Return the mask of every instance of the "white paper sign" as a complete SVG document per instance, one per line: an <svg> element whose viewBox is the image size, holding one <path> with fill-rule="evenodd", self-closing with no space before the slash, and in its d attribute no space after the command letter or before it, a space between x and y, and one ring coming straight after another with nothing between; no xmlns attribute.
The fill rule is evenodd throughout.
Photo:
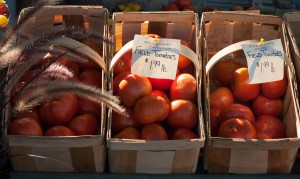
<svg viewBox="0 0 300 179"><path fill-rule="evenodd" d="M261 45L257 43L253 44L248 44L242 45L242 47L247 59L249 79L250 84L262 83L280 80L283 78L284 70L284 53L282 44L280 39L275 39L277 40L265 41Z"/></svg>
<svg viewBox="0 0 300 179"><path fill-rule="evenodd" d="M177 68L180 49L180 40L174 39L157 38L157 39L146 36L139 35L135 35L133 44L132 55L132 61L131 72L137 74L153 78L175 79L176 75Z"/></svg>

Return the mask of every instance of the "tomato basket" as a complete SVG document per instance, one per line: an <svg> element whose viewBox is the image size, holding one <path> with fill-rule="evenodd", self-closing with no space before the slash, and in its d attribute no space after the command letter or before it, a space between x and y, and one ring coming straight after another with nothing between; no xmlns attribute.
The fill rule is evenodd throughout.
<svg viewBox="0 0 300 179"><path fill-rule="evenodd" d="M110 63L110 75L109 86L112 91L113 85L113 68L119 58L133 47L129 45L133 39L135 34L143 35L150 34L156 34L163 38L172 38L185 40L191 44L193 57L192 61L195 67L194 75L197 82L198 121L196 125L197 131L197 138L188 140L151 140L123 139L115 138L111 131L112 127L112 111L108 112L107 140L108 152L109 171L113 173L158 173L162 174L171 173L195 173L197 166L201 148L203 148L205 139L201 103L201 62L198 43L199 34L198 25L198 18L197 14L190 12L138 12L133 12L129 13L113 13L113 19L114 23L112 29L112 38L115 43L110 54L113 57Z"/></svg>
<svg viewBox="0 0 300 179"><path fill-rule="evenodd" d="M261 38L268 40L281 39L283 46L285 44L281 18L274 16L256 14L221 12L211 12L209 13L203 13L201 23L203 54L203 66L207 69L202 71L204 72L204 81L203 85L206 98L203 102L205 118L207 137L204 149L204 166L208 173L230 173L251 174L274 173L290 173L294 163L299 146L299 105L296 96L297 87L293 64L286 56L285 70L288 77L288 87L283 99L283 111L280 117L285 127L286 138L270 139L243 139L225 138L212 136L210 117L210 102L209 95L216 87L214 76L214 65L223 60L230 59L246 64L246 58L242 51L241 43L252 43L245 40L256 40L257 44ZM288 48L285 45L284 52ZM212 58L215 62L209 62Z"/></svg>
<svg viewBox="0 0 300 179"><path fill-rule="evenodd" d="M106 133L106 109L104 105L101 105L101 113L98 122L99 127L96 135L72 136L30 136L12 135L6 134L8 147L8 151L13 169L16 171L63 172L103 172L105 168L106 158L105 131ZM99 6L63 6L45 6L41 11L30 18L19 32L21 35L17 42L21 43L25 38L33 38L42 32L49 32L57 30L61 30L67 27L72 27L79 28L87 32L95 33L107 39L107 26L108 10ZM61 43L68 43L89 49L82 53L94 59L101 68L102 78L102 90L107 88L106 70L107 46L105 42L96 43L88 40L81 43L72 39L64 39ZM5 110L5 122L11 118L10 105ZM22 10L20 14L19 18L25 16L31 7ZM94 57L90 56L92 54L96 55Z"/></svg>

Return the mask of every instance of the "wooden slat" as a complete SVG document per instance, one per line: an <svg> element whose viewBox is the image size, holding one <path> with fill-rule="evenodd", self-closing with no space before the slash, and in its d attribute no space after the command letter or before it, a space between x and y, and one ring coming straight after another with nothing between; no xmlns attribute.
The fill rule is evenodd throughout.
<svg viewBox="0 0 300 179"><path fill-rule="evenodd" d="M163 22L188 22L194 22L196 14L191 12L182 12L184 11L178 12L163 12L159 11L161 12L142 12L133 13L135 12L125 13L127 12L114 13L113 18L117 21L129 21L127 22L134 21L144 21Z"/></svg>
<svg viewBox="0 0 300 179"><path fill-rule="evenodd" d="M212 21L210 20L219 21L232 21L249 22L256 23L271 24L275 24L279 26L281 25L282 21L282 19L281 18L277 16L265 15L249 13L243 13L225 12L205 12L202 14L203 18L201 18L205 21Z"/></svg>
<svg viewBox="0 0 300 179"><path fill-rule="evenodd" d="M177 150L175 153L174 163L172 169L173 169L172 173L179 173L177 174L184 173L195 173L196 167L198 162L199 154L200 151L199 150L191 149L189 150Z"/></svg>
<svg viewBox="0 0 300 179"><path fill-rule="evenodd" d="M215 147L211 147L207 146L208 147L207 158L207 169L208 173L228 173L229 169L229 165L231 153L231 149L219 148Z"/></svg>
<svg viewBox="0 0 300 179"><path fill-rule="evenodd" d="M290 171L290 165L292 164L293 166L293 162L291 164L290 158L290 150L292 149L285 149L281 150L270 150L268 151L269 155L268 160L268 173L289 173Z"/></svg>
<svg viewBox="0 0 300 179"><path fill-rule="evenodd" d="M37 171L37 167L34 158L27 155L28 154L32 154L32 149L31 147L17 146L10 146L8 150L10 156L10 160L15 171Z"/></svg>
<svg viewBox="0 0 300 179"><path fill-rule="evenodd" d="M94 146L103 144L103 137L99 136L88 136L60 137L48 137L44 136L40 137L36 137L32 136L33 137L23 136L16 136L10 135L8 136L9 140L9 145L12 146L22 146L27 147L25 146L32 147L32 146L39 147L66 147L64 146L73 147L79 147Z"/></svg>
<svg viewBox="0 0 300 179"><path fill-rule="evenodd" d="M109 168L110 172L117 173L136 173L136 165L137 155L137 151L129 150L109 150Z"/></svg>

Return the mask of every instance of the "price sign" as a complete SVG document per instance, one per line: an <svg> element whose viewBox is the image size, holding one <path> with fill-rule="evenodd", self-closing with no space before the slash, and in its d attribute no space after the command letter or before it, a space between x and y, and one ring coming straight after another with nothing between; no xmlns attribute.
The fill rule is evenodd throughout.
<svg viewBox="0 0 300 179"><path fill-rule="evenodd" d="M261 44L256 43L254 44L248 44L242 45L242 47L247 59L249 78L249 83L251 84L262 83L280 80L283 78L284 70L284 55L283 48L280 38L275 40L267 41Z"/></svg>
<svg viewBox="0 0 300 179"><path fill-rule="evenodd" d="M180 40L175 39L153 38L146 36L139 35L135 35L133 44L132 55L132 61L131 72L137 74L153 78L175 79L176 75L177 68L180 49Z"/></svg>

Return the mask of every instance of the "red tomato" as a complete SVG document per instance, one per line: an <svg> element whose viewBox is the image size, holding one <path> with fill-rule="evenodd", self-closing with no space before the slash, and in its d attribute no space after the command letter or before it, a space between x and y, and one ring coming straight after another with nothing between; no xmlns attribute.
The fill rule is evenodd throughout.
<svg viewBox="0 0 300 179"><path fill-rule="evenodd" d="M73 131L75 135L96 135L98 131L98 125L97 120L93 115L89 114L83 114L75 117L67 124L67 128L68 127Z"/></svg>
<svg viewBox="0 0 300 179"><path fill-rule="evenodd" d="M247 120L254 125L255 121L255 118L253 113L251 109L248 107L242 104L235 103L228 106L221 110L221 111L218 118L218 126L219 126L226 120L230 118L236 118L245 119Z"/></svg>
<svg viewBox="0 0 300 179"><path fill-rule="evenodd" d="M78 97L78 101L79 101L77 110L76 114L78 115L79 114L84 114L89 113L93 115L98 119L100 120L101 118L102 113L101 112L101 108L102 110L101 104L99 104L95 102L88 99L82 97Z"/></svg>
<svg viewBox="0 0 300 179"><path fill-rule="evenodd" d="M258 132L255 134L257 134L256 138L259 139L272 139L272 137L266 133L262 132Z"/></svg>
<svg viewBox="0 0 300 179"><path fill-rule="evenodd" d="M254 126L247 120L239 118L231 118L226 120L221 124L221 125L219 129L218 134L219 137L230 138L236 138L251 139L255 139L256 137L256 131Z"/></svg>
<svg viewBox="0 0 300 179"><path fill-rule="evenodd" d="M141 131L141 139L144 140L168 140L168 137L166 132L164 128L161 124L155 123L150 124L144 125Z"/></svg>
<svg viewBox="0 0 300 179"><path fill-rule="evenodd" d="M20 82L18 83L14 86L13 87L11 91L11 99L14 105L19 101L23 99L29 94L31 93L29 92L24 93L22 90L24 86L25 86L27 82L23 81L25 82Z"/></svg>
<svg viewBox="0 0 300 179"><path fill-rule="evenodd" d="M114 77L113 82L113 94L115 95L119 95L119 93L118 88L119 84L124 77L132 73L129 71L122 71L124 72L120 72L117 76Z"/></svg>
<svg viewBox="0 0 300 179"><path fill-rule="evenodd" d="M190 65L192 64L191 60L183 55L181 54L179 54L178 65L179 70L182 70L186 68ZM191 48L190 44L186 41L185 40L181 40L181 45L183 45L189 48Z"/></svg>
<svg viewBox="0 0 300 179"><path fill-rule="evenodd" d="M287 88L288 82L286 75L285 74L282 80L280 80L271 82L263 83L261 84L261 88L263 95L269 98L279 98L285 94Z"/></svg>
<svg viewBox="0 0 300 179"><path fill-rule="evenodd" d="M8 134L13 135L18 135L35 136L41 136L43 135L43 131L39 123L34 119L30 117L23 117L25 118L20 118L13 120L10 124L8 128Z"/></svg>
<svg viewBox="0 0 300 179"><path fill-rule="evenodd" d="M116 75L122 72L127 71L131 71L131 67L132 55L132 50L130 50L127 52L119 59L118 60L115 65L114 64L113 71L114 75Z"/></svg>
<svg viewBox="0 0 300 179"><path fill-rule="evenodd" d="M244 67L236 70L233 75L233 84L232 88L233 94L236 99L241 101L246 102L250 101L254 99L259 95L260 91L260 84L249 84L248 68Z"/></svg>
<svg viewBox="0 0 300 179"><path fill-rule="evenodd" d="M182 127L190 129L194 128L198 120L198 112L197 108L194 103L193 103L188 100L176 100L171 102L169 113L167 120L168 124L173 128L182 128Z"/></svg>
<svg viewBox="0 0 300 179"><path fill-rule="evenodd" d="M163 91L167 91L169 90L171 85L174 80L168 79L156 78L152 78L148 77L148 78L152 85L153 89L155 89ZM177 69L176 73L176 77L180 74L179 70Z"/></svg>
<svg viewBox="0 0 300 179"><path fill-rule="evenodd" d="M220 61L215 65L214 70L214 77L218 83L222 86L224 86L230 88L232 84L233 74L234 73L236 69L243 67L245 66L240 63L229 59L227 59L225 60Z"/></svg>
<svg viewBox="0 0 300 179"><path fill-rule="evenodd" d="M70 121L77 111L78 107L78 99L76 94L68 93L63 93L52 100L41 104L39 112L41 118L45 123L46 124L50 126L59 125L63 125Z"/></svg>
<svg viewBox="0 0 300 179"><path fill-rule="evenodd" d="M141 98L135 103L133 112L134 118L138 123L143 124L148 124L160 121L162 121L167 118L169 110L169 104L163 97L159 96L148 95Z"/></svg>
<svg viewBox="0 0 300 179"><path fill-rule="evenodd" d="M101 88L102 86L102 73L99 71L95 69L87 69L83 71L79 74L78 78L80 82L96 87Z"/></svg>
<svg viewBox="0 0 300 179"><path fill-rule="evenodd" d="M150 82L148 78L146 77L134 74L130 74L128 75L122 79L119 85L119 92L120 98L124 105L129 107L133 107L137 100L142 97L147 95L152 91L152 87Z"/></svg>
<svg viewBox="0 0 300 179"><path fill-rule="evenodd" d="M34 109L27 110L23 112L18 113L14 116L13 120L20 118L22 118L29 117L35 119L41 126L41 120L39 115L38 110L37 108L32 108Z"/></svg>
<svg viewBox="0 0 300 179"><path fill-rule="evenodd" d="M254 125L256 129L257 132L263 132L267 134L273 138L274 139L280 138L284 138L285 136L285 128L281 120L271 115L260 115L256 120Z"/></svg>
<svg viewBox="0 0 300 179"><path fill-rule="evenodd" d="M197 137L197 136L192 130L185 128L179 128L175 130L172 136L172 140L183 140L196 139Z"/></svg>
<svg viewBox="0 0 300 179"><path fill-rule="evenodd" d="M90 59L87 59L83 62L79 62L77 63L81 71L88 69L102 70L101 69L101 67L94 61Z"/></svg>
<svg viewBox="0 0 300 179"><path fill-rule="evenodd" d="M124 129L116 135L114 136L115 138L124 139L140 139L141 137L140 138L140 133L136 128L132 127L128 127Z"/></svg>
<svg viewBox="0 0 300 179"><path fill-rule="evenodd" d="M56 61L66 67L73 73L75 77L78 76L79 72L80 68L79 70L79 65L74 61L71 59L65 57L61 57Z"/></svg>
<svg viewBox="0 0 300 179"><path fill-rule="evenodd" d="M66 126L58 125L59 126L54 126L50 128L47 130L46 131L44 135L47 136L73 136L75 135L74 132L67 127Z"/></svg>
<svg viewBox="0 0 300 179"><path fill-rule="evenodd" d="M196 80L192 75L188 74L180 74L180 75L176 77L176 78L173 82L170 88L170 93L171 101L173 101L179 99L184 99L189 100L196 103L197 101L197 84Z"/></svg>
<svg viewBox="0 0 300 179"><path fill-rule="evenodd" d="M186 7L192 5L192 0L175 0L175 3L177 7L181 10L182 10Z"/></svg>
<svg viewBox="0 0 300 179"><path fill-rule="evenodd" d="M164 98L167 102L169 104L170 104L170 100L166 93L162 91L158 90L152 90L149 94L149 95L156 96L160 96Z"/></svg>
<svg viewBox="0 0 300 179"><path fill-rule="evenodd" d="M32 79L36 74L38 70L37 69L34 69L27 71L22 77L19 81L20 82L26 82Z"/></svg>
<svg viewBox="0 0 300 179"><path fill-rule="evenodd" d="M222 109L227 106L234 103L235 102L234 97L230 89L226 87L220 87L218 88L212 92L211 91L210 98L210 108L215 108Z"/></svg>
<svg viewBox="0 0 300 179"><path fill-rule="evenodd" d="M192 63L185 68L180 70L180 73L185 73L193 75L195 74L195 68L193 63Z"/></svg>
<svg viewBox="0 0 300 179"><path fill-rule="evenodd" d="M218 118L220 114L220 109L216 108L211 108L210 111L210 128L211 136L217 136L219 126L218 122Z"/></svg>
<svg viewBox="0 0 300 179"><path fill-rule="evenodd" d="M111 127L112 133L116 134L120 132L124 129L128 127L131 127L140 128L140 124L134 119L133 114L133 109L128 107L125 108L128 115L128 117L127 117L115 112L112 112L112 118Z"/></svg>
<svg viewBox="0 0 300 179"><path fill-rule="evenodd" d="M252 101L252 108L253 112L257 115L261 115L265 114L268 115L272 115L276 117L277 117L282 113L283 109L283 100L280 98L268 98L261 94L259 96Z"/></svg>

